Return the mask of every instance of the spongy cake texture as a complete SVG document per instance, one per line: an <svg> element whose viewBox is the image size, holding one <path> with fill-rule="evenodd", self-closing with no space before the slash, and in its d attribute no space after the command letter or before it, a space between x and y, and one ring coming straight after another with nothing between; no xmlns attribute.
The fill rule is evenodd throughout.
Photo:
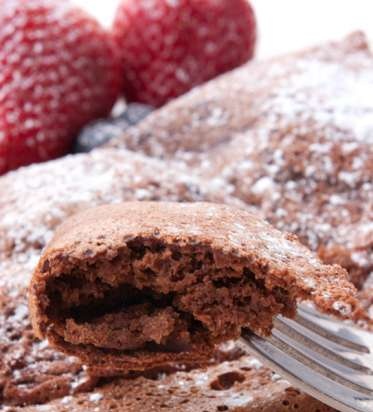
<svg viewBox="0 0 373 412"><path fill-rule="evenodd" d="M266 335L270 333L273 317L277 314L294 317L297 300L313 300L322 310L333 313L350 314L355 307L354 288L348 280L347 273L341 267L325 265L293 236L281 233L254 214L241 209L210 203L143 202L103 206L85 211L68 220L58 228L53 239L44 252L33 277L30 289L31 312L35 330L41 338L47 337L52 344L68 353L79 356L99 373L103 368L105 375L115 375L133 370L146 370L172 362L184 363L210 356L215 344L240 337L241 327L247 327L259 334Z"/></svg>

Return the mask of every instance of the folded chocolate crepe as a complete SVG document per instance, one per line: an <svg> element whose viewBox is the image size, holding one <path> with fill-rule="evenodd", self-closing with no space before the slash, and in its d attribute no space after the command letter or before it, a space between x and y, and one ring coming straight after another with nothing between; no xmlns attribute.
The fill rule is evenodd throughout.
<svg viewBox="0 0 373 412"><path fill-rule="evenodd" d="M61 225L43 255L34 274L30 289L30 306L34 329L39 337L47 337L52 344L63 351L76 355L99 370L106 370L110 373L155 368L169 363L194 362L209 358L216 344L239 337L241 328L246 327L261 335L270 334L273 317L278 314L293 317L298 299L313 300L322 310L347 315L355 307L354 288L347 280L347 274L341 267L324 265L291 235L283 234L253 214L236 208L207 203L130 202L96 208L77 215Z"/></svg>
<svg viewBox="0 0 373 412"><path fill-rule="evenodd" d="M192 170L209 181L211 187L219 187L249 205L257 206L266 219L279 229L295 233L327 263L337 263L348 269L352 281L360 288L373 268L373 134L373 57L363 33L354 33L341 41L264 61L254 61L201 86L156 111L138 125L126 131L121 138L111 141L110 146L120 148L126 147L152 156L171 159L188 164Z"/></svg>

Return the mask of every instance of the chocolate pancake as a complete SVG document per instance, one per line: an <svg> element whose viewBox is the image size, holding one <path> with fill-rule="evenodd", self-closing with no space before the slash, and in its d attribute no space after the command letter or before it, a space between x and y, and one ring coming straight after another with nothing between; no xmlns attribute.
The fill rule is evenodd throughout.
<svg viewBox="0 0 373 412"><path fill-rule="evenodd" d="M353 281L359 288L373 269L373 140L373 58L363 33L355 33L340 42L334 42L302 52L262 61L251 62L182 96L149 116L146 120L112 141L109 146L120 148L126 147L152 156L171 159L186 163L216 187L220 187L249 205L257 206L267 219L279 229L295 233L326 262L338 263L347 268Z"/></svg>
<svg viewBox="0 0 373 412"><path fill-rule="evenodd" d="M30 304L34 329L39 337L47 337L52 344L63 351L80 357L97 370L107 370L110 374L158 367L169 363L199 361L210 357L215 345L230 339L238 338L242 327L247 327L259 334L266 335L270 333L273 317L278 314L294 316L297 301L301 299L313 300L322 310L349 316L355 306L354 287L347 281L347 274L341 267L325 265L291 235L283 234L255 215L246 211L221 205L201 203L130 202L91 209L72 217L58 228L52 241L44 252L32 279L30 290Z"/></svg>

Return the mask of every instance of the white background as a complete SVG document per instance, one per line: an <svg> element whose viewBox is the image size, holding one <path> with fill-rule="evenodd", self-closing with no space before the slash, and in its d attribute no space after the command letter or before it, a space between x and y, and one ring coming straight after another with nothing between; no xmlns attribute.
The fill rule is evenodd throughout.
<svg viewBox="0 0 373 412"><path fill-rule="evenodd" d="M369 36L373 38L373 0L251 0L257 15L259 30L259 42L257 52L259 58L291 51L326 40L340 38L352 30L361 29L367 32ZM104 24L109 27L119 0L73 0L84 7L97 17Z"/></svg>

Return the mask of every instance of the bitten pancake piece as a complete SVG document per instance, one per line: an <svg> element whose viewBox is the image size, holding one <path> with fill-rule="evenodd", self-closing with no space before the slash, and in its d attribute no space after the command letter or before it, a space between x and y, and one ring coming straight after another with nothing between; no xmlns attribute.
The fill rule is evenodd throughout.
<svg viewBox="0 0 373 412"><path fill-rule="evenodd" d="M55 236L40 261L32 279L30 291L31 314L35 331L39 337L47 337L52 344L64 351L78 356L98 369L112 371L144 370L169 363L195 361L210 356L215 344L238 337L242 327L247 327L259 334L266 335L270 333L273 317L279 313L293 317L298 299L311 299L324 311L346 315L355 307L354 288L347 280L347 273L338 266L325 265L293 236L281 233L255 215L243 210L220 205L204 203L130 202L96 208L74 216L57 229Z"/></svg>

